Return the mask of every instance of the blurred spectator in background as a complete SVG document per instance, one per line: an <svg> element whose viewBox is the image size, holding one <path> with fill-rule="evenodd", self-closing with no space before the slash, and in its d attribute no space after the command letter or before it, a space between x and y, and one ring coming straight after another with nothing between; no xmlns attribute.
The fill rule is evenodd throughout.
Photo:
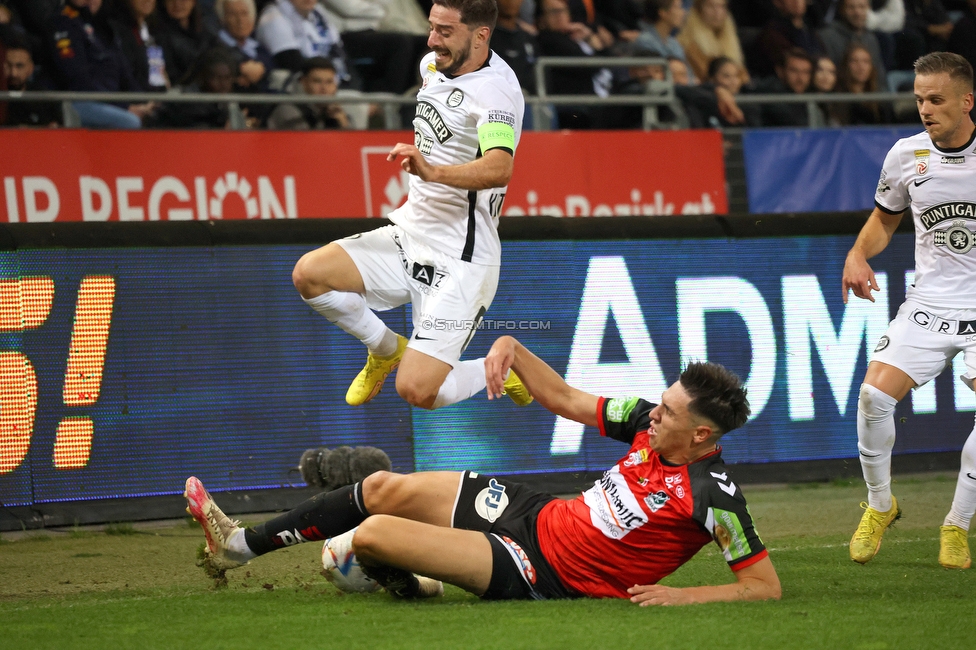
<svg viewBox="0 0 976 650"><path fill-rule="evenodd" d="M119 44L119 37L110 23L99 15L102 0L65 0L64 8L51 20L49 31L51 54L58 87L64 90L114 92L138 89ZM83 127L136 129L141 127L142 118L150 114L155 106L151 104L130 104L126 107L100 102L72 102Z"/></svg>
<svg viewBox="0 0 976 650"><path fill-rule="evenodd" d="M879 87L877 75L871 54L863 44L853 43L844 54L838 73L838 91L845 93L861 93L878 92ZM837 115L842 125L866 125L887 124L893 122L893 114L889 105L876 102L861 102L837 104Z"/></svg>
<svg viewBox="0 0 976 650"><path fill-rule="evenodd" d="M339 77L341 86L361 89L361 82L348 61L338 29L331 24L325 10L314 0L276 0L265 6L259 17L257 29L257 40L263 44L273 56L275 67L292 72L301 72L305 58L321 56L331 60ZM272 88L277 89L281 88L281 81L272 80Z"/></svg>
<svg viewBox="0 0 976 650"><path fill-rule="evenodd" d="M530 95L536 95L535 63L538 51L537 37L522 27L518 18L523 0L498 0L498 16L496 27L491 36L491 48L508 63L515 73L524 92Z"/></svg>
<svg viewBox="0 0 976 650"><path fill-rule="evenodd" d="M237 60L239 73L235 89L241 91L267 92L268 88L268 76L273 67L273 60L270 52L260 43L252 37L256 22L256 8L253 0L217 0L215 7L221 27L218 37L219 41L230 50Z"/></svg>
<svg viewBox="0 0 976 650"><path fill-rule="evenodd" d="M350 127L350 120L339 103L317 104L290 103L277 105L268 118L267 127L272 130L298 130L345 129ZM335 69L330 60L320 57L314 57L305 61L302 75L293 90L294 95L327 96L335 96L338 89L338 81Z"/></svg>
<svg viewBox="0 0 976 650"><path fill-rule="evenodd" d="M961 55L976 68L976 0L968 0L967 7L959 21L955 25L947 44L947 51Z"/></svg>
<svg viewBox="0 0 976 650"><path fill-rule="evenodd" d="M151 125L166 128L199 129L225 129L230 125L228 104L221 102L209 103L166 103L157 110ZM212 94L232 92L234 82L239 73L236 58L224 48L214 48L203 55L197 66L197 77L182 88L187 93L205 93Z"/></svg>
<svg viewBox="0 0 976 650"><path fill-rule="evenodd" d="M762 94L789 94L796 95L806 93L811 84L813 63L807 52L800 48L793 48L784 52L780 61L775 67L775 76L761 80L752 87L751 91ZM803 103L782 103L780 104L763 104L761 108L761 118L763 126L809 126L807 106Z"/></svg>
<svg viewBox="0 0 976 650"><path fill-rule="evenodd" d="M205 25L196 0L158 0L159 41L165 53L166 67L171 83L175 85L183 85L195 78L199 80L195 67L205 53L216 45L216 34Z"/></svg>
<svg viewBox="0 0 976 650"><path fill-rule="evenodd" d="M113 25L113 30L118 36L118 41L135 83L133 90L148 92L155 91L165 91L170 85L164 51L158 40L158 23L155 14L157 0L114 0L104 9Z"/></svg>
<svg viewBox="0 0 976 650"><path fill-rule="evenodd" d="M860 45L871 54L874 73L878 76L874 87L881 87L886 74L878 41L874 33L866 28L868 12L870 7L869 0L840 0L837 18L819 32L826 48L827 55L843 70L842 62L852 45Z"/></svg>
<svg viewBox="0 0 976 650"><path fill-rule="evenodd" d="M728 57L722 56L712 60L704 77L708 81L701 86L706 90L711 89L715 96L715 112L705 114L706 126L740 126L757 127L762 125L760 107L756 105L748 105L740 106L735 102L735 98L740 92L744 85L742 78L740 63Z"/></svg>
<svg viewBox="0 0 976 650"><path fill-rule="evenodd" d="M742 84L749 81L749 76L746 70L744 57L733 19L728 10L727 0L695 0L677 39L684 50L687 61L696 77L700 79L708 79L709 65L716 59L722 56L738 66Z"/></svg>
<svg viewBox="0 0 976 650"><path fill-rule="evenodd" d="M5 45L3 77L6 89L12 91L37 91L50 90L50 86L35 78L35 68L30 47L25 39L8 38ZM5 114L0 123L6 126L56 126L60 120L60 104L48 102L9 102L6 106Z"/></svg>
<svg viewBox="0 0 976 650"><path fill-rule="evenodd" d="M779 15L771 0L729 0L729 10L733 17L738 28L754 33L765 26L768 22ZM748 53L745 41L742 42L748 58Z"/></svg>
<svg viewBox="0 0 976 650"><path fill-rule="evenodd" d="M929 52L945 50L953 29L953 24L947 11L941 0L904 0L906 13L904 30L896 36L896 56L899 69L911 70L916 59Z"/></svg>
<svg viewBox="0 0 976 650"><path fill-rule="evenodd" d="M585 24L572 22L566 0L537 0L538 43L540 55L559 57L583 57L603 54L603 42L598 35ZM547 93L551 95L594 95L604 97L609 96L613 78L611 71L605 68L571 67L548 68L546 79ZM556 109L559 128L589 129L599 123L597 107L573 106L560 105Z"/></svg>
<svg viewBox="0 0 976 650"><path fill-rule="evenodd" d="M815 63L810 92L819 93L832 93L837 91L837 66L829 56L822 56ZM839 126L841 123L836 103L822 103L818 105L821 123L817 126Z"/></svg>
<svg viewBox="0 0 976 650"><path fill-rule="evenodd" d="M776 73L775 67L783 61L785 53L793 48L798 48L804 51L809 60L814 60L826 52L823 42L817 33L806 19L807 0L772 0L779 14L765 25L757 38L753 52L746 53L749 70L762 78Z"/></svg>
<svg viewBox="0 0 976 650"><path fill-rule="evenodd" d="M874 33L878 39L885 68L888 72L897 68L896 45L895 35L903 29L905 21L905 11L904 0L872 0L867 13L866 28Z"/></svg>
<svg viewBox="0 0 976 650"><path fill-rule="evenodd" d="M664 58L676 58L687 62L684 50L674 35L684 24L686 13L681 0L645 0L645 18L647 22L643 22L641 33L634 42L636 46L659 55Z"/></svg>
<svg viewBox="0 0 976 650"><path fill-rule="evenodd" d="M427 29L423 30L422 35L409 32L406 24L395 30L381 29L381 24L385 24L389 6L388 0L321 0L332 24L339 30L347 58L354 65L362 83L362 90L369 92L385 92L401 94L420 83L419 64L421 58L427 51ZM423 25L427 23L427 16L423 15Z"/></svg>
<svg viewBox="0 0 976 650"><path fill-rule="evenodd" d="M221 26L216 9L217 0L197 0L197 5L200 11L202 20L205 27L208 31L215 34L220 31Z"/></svg>

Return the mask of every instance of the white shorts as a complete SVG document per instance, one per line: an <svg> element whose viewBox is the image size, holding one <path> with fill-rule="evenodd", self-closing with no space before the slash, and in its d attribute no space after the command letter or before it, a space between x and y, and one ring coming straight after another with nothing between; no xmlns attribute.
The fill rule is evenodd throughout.
<svg viewBox="0 0 976 650"><path fill-rule="evenodd" d="M407 346L455 367L494 298L499 278L499 266L480 265L462 261L435 250L411 237L397 225L389 225L372 231L351 236L336 242L351 256L363 279L367 305L372 309L382 312L411 302L413 331Z"/></svg>
<svg viewBox="0 0 976 650"><path fill-rule="evenodd" d="M907 374L920 386L937 377L960 351L964 352L967 373L959 378L971 388L976 377L976 310L933 310L913 301L909 300L902 304L895 318L879 341L871 359L899 368Z"/></svg>

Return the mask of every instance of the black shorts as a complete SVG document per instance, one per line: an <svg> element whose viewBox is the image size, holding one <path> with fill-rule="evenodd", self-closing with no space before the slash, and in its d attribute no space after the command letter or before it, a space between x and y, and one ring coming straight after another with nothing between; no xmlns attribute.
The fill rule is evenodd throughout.
<svg viewBox="0 0 976 650"><path fill-rule="evenodd" d="M491 545L493 561L490 585L481 598L490 599L538 599L574 598L580 596L564 586L541 552L536 531L537 517L542 508L557 497L534 491L521 484L466 471L462 476L459 492L452 516L452 526L456 528L484 532Z"/></svg>

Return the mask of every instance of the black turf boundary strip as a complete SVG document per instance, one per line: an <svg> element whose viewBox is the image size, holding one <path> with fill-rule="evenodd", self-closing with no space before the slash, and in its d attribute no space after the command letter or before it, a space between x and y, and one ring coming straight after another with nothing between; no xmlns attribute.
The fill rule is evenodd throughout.
<svg viewBox="0 0 976 650"><path fill-rule="evenodd" d="M94 248L321 244L386 225L387 220L374 218L304 218L284 220L256 220L163 222L35 223L0 224L0 250L40 248ZM501 239L511 241L681 239L856 235L866 220L868 212L842 212L838 213L793 213L766 215L669 215L665 216L559 217L538 216L504 217L498 221ZM903 218L897 231L910 233L913 229L912 218Z"/></svg>

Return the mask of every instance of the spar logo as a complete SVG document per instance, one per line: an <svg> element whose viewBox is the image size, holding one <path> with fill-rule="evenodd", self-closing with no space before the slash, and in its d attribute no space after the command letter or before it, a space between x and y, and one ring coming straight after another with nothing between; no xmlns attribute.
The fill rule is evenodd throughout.
<svg viewBox="0 0 976 650"><path fill-rule="evenodd" d="M233 170L216 178L201 176L185 179L170 175L155 178L144 176L121 176L110 178L79 176L76 188L60 186L46 176L6 177L2 180L7 222L51 222L57 220L95 222L112 220L125 221L177 221L223 219L274 219L297 218L297 189L294 175L273 179L263 175L250 179Z"/></svg>

